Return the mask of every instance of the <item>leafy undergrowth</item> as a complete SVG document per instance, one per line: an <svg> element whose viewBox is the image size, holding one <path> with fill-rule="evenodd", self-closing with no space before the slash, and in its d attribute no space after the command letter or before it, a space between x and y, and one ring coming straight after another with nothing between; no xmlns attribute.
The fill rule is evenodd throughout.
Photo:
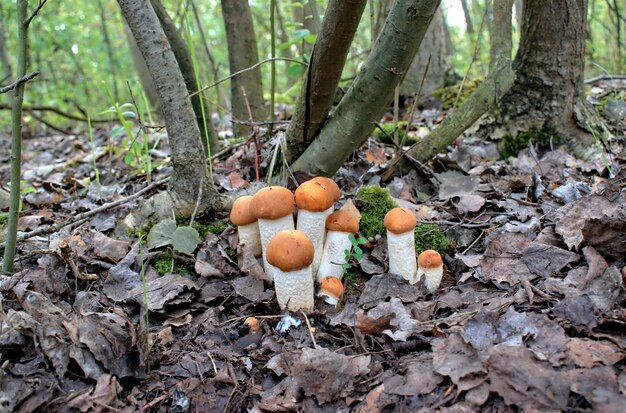
<svg viewBox="0 0 626 413"><path fill-rule="evenodd" d="M236 248L236 230L218 228L227 215L200 217L205 224L218 226L203 232L201 247L191 256L164 249L152 251L132 237L121 223L138 202L131 200L55 231L19 243L18 273L0 278L2 306L0 392L1 411L246 412L325 411L389 412L414 411L468 412L473 411L622 411L626 398L626 297L624 290L626 243L626 205L624 158L612 156L614 177L609 178L605 163L578 161L560 149L544 152L526 149L505 161L499 159L496 142L464 143L426 169L406 166L387 183L379 182L384 169L380 159L390 159L391 151L374 140L338 172L336 177L347 201L363 185L384 185L399 206L414 209L421 224L438 224L450 242L443 285L432 295L421 284L411 285L396 275L387 273L385 236L364 249L359 267L350 268L344 299L336 309L319 301L307 320L302 314L291 314L300 323L281 333L277 329L282 319L271 285L263 280L261 263ZM147 184L119 159L104 152L98 156L102 187L84 181L93 174L87 136L73 143L52 137L26 139L25 179L34 191L26 195L19 229L26 233L46 225L72 221L72 217L138 191ZM222 192L237 195L254 191L254 148L237 145L214 165L216 185ZM173 258L179 268L193 268L194 274L168 273L160 277L154 267L169 269ZM260 329L252 330L243 322L252 315L260 321ZM166 168L153 171L155 181L170 173ZM268 142L262 155L269 159L274 142ZM97 137L102 145L108 139L102 131ZM623 137L614 144L623 148Z"/></svg>

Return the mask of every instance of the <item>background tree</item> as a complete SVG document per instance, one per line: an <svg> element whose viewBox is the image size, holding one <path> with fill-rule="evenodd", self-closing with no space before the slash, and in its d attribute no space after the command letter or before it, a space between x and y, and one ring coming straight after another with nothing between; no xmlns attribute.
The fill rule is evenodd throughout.
<svg viewBox="0 0 626 413"><path fill-rule="evenodd" d="M423 0L419 1L397 0L390 11L385 24L371 52L358 75L332 115L327 121L317 136L292 166L294 170L304 171L314 175L333 175L356 148L363 144L385 111L391 99L395 87L401 82L413 59L440 2L439 0Z"/></svg>
<svg viewBox="0 0 626 413"><path fill-rule="evenodd" d="M170 145L173 170L167 195L152 202L164 211L157 213L163 217L172 206L179 215L190 215L195 207L196 201L201 194L201 209L221 209L221 198L217 195L209 175L199 130L186 86L172 49L149 0L118 0L122 12L134 36L157 90Z"/></svg>
<svg viewBox="0 0 626 413"><path fill-rule="evenodd" d="M259 62L257 42L252 19L252 15L247 0L221 0L228 50L228 57L231 74L250 67ZM261 69L257 68L231 78L231 105L233 121L233 131L236 136L248 135L252 129L247 124L249 117L248 108L249 104L251 114L254 121L265 121L267 112L264 105Z"/></svg>
<svg viewBox="0 0 626 413"><path fill-rule="evenodd" d="M314 47L310 63L305 76L293 117L287 131L289 143L285 156L287 162L292 162L303 152L320 130L330 110L352 41L366 4L366 0L331 0L326 11L322 27Z"/></svg>
<svg viewBox="0 0 626 413"><path fill-rule="evenodd" d="M199 86L197 82L194 66L189 48L178 29L159 0L150 0L170 44L184 80L189 94L193 94L191 101L194 112L196 116L196 121L203 137L203 143L206 151L209 144L211 150L206 153L215 153L219 148L218 139L212 121L210 106L204 97L203 93L194 93L199 90Z"/></svg>

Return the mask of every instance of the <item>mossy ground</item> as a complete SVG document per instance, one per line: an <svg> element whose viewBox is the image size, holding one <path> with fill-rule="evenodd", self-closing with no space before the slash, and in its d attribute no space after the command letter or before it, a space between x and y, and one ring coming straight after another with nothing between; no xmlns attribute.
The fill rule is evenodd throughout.
<svg viewBox="0 0 626 413"><path fill-rule="evenodd" d="M190 265L186 264L174 259L172 269L172 256L170 252L165 252L161 254L154 258L152 264L157 271L160 277L169 272L177 274L186 275L196 275L194 267Z"/></svg>
<svg viewBox="0 0 626 413"><path fill-rule="evenodd" d="M387 212L397 206L387 190L375 185L362 187L358 192L356 196L362 205L360 209L361 215L359 232L368 238L373 237L378 234L383 234L387 231L384 225L384 218Z"/></svg>
<svg viewBox="0 0 626 413"><path fill-rule="evenodd" d="M461 81L450 86L442 86L435 91L435 96L441 99L442 103L443 109L447 110L453 107L456 101L457 106L470 96L471 94L482 82L482 78L476 78L472 79L467 79L463 85L463 87L457 103L457 96L461 87Z"/></svg>
<svg viewBox="0 0 626 413"><path fill-rule="evenodd" d="M515 137L508 135L503 138L500 147L500 154L502 159L506 159L511 156L516 156L522 150L528 147L529 143L538 143L541 145L548 145L552 142L557 144L558 136L552 129L546 128L538 129L534 128L527 131L518 133Z"/></svg>
<svg viewBox="0 0 626 413"><path fill-rule="evenodd" d="M446 253L450 246L449 242L440 226L436 224L424 224L422 225L417 225L414 232L415 244L415 251L419 254L426 250L430 249L438 251L442 256Z"/></svg>
<svg viewBox="0 0 626 413"><path fill-rule="evenodd" d="M382 131L378 127L374 130L373 135L377 137L381 142L389 145L393 143L394 125L393 123L385 123L380 125ZM407 123L406 121L399 121L398 124L398 138L401 142L406 133ZM405 142L405 145L410 145L414 144L417 140L415 136L410 136L410 134Z"/></svg>

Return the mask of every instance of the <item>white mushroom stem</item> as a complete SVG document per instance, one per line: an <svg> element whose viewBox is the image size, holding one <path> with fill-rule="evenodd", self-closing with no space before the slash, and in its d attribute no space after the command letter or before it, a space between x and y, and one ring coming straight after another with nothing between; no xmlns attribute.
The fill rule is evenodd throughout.
<svg viewBox="0 0 626 413"><path fill-rule="evenodd" d="M413 284L419 280L416 276L417 270L417 265L415 247L414 235L413 231L408 231L399 235L387 230L388 255L389 259L389 272L399 275Z"/></svg>
<svg viewBox="0 0 626 413"><path fill-rule="evenodd" d="M345 262L345 250L350 249L352 245L349 239L350 233L339 231L328 231L327 233L321 260L320 266L317 273L317 278L318 282L328 276L334 276L341 279L343 274L343 270L342 266Z"/></svg>
<svg viewBox="0 0 626 413"><path fill-rule="evenodd" d="M267 276L271 278L273 273L270 269L270 265L267 261L266 256L266 251L268 243L274 236L274 235L283 230L294 229L294 223L292 214L291 213L283 217L271 220L260 218L258 220L258 224L260 235L264 268Z"/></svg>
<svg viewBox="0 0 626 413"><path fill-rule="evenodd" d="M297 311L301 309L305 312L311 312L314 307L314 283L312 269L311 265L299 270L285 272L269 264L274 278L274 284L278 303L282 310Z"/></svg>
<svg viewBox="0 0 626 413"><path fill-rule="evenodd" d="M419 268L417 274L418 279L421 279L422 274L426 275L425 276L425 284L428 290L428 291L432 293L438 289L441 283L443 274L443 266L437 268L429 269L425 269Z"/></svg>
<svg viewBox="0 0 626 413"><path fill-rule="evenodd" d="M257 222L249 223L251 224L241 225L238 226L239 243L244 244L247 249L257 257L262 256L262 248L260 236L259 229Z"/></svg>
<svg viewBox="0 0 626 413"><path fill-rule="evenodd" d="M314 275L317 273L319 267L324 246L325 230L325 224L326 218L329 214L327 210L319 212L314 212L301 209L298 210L297 225L296 229L306 234L310 238L313 243L314 249L314 257L312 265L312 271Z"/></svg>

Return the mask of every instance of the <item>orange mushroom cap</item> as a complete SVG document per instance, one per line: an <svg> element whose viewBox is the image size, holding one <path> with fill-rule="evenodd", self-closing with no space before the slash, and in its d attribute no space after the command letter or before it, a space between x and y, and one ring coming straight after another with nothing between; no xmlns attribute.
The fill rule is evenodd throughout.
<svg viewBox="0 0 626 413"><path fill-rule="evenodd" d="M417 222L415 215L413 212L406 208L393 208L386 214L384 220L384 224L387 230L395 234L401 234L410 231L414 230Z"/></svg>
<svg viewBox="0 0 626 413"><path fill-rule="evenodd" d="M334 300L339 301L343 295L344 291L344 287L340 279L336 277L332 276L328 276L323 278L320 283L320 294L328 296Z"/></svg>
<svg viewBox="0 0 626 413"><path fill-rule="evenodd" d="M441 255L437 251L433 250L424 250L418 257L418 265L421 269L426 270L430 270L442 267L443 263Z"/></svg>
<svg viewBox="0 0 626 413"><path fill-rule="evenodd" d="M250 203L253 196L247 195L237 198L234 202L230 214L230 219L233 224L238 226L250 224L258 220L250 213Z"/></svg>
<svg viewBox="0 0 626 413"><path fill-rule="evenodd" d="M291 214L295 208L295 201L293 193L287 188L279 186L271 186L260 189L252 198L250 205L250 214L258 219L277 219Z"/></svg>
<svg viewBox="0 0 626 413"><path fill-rule="evenodd" d="M326 186L318 182L308 181L300 185L295 192L295 202L297 207L308 211L317 212L325 211L334 204L334 199L332 194Z"/></svg>
<svg viewBox="0 0 626 413"><path fill-rule="evenodd" d="M314 247L312 242L308 236L301 231L293 230L285 230L277 233L270 241L267 246L266 253L267 262L285 272L300 270L308 266L313 262L314 254Z"/></svg>
<svg viewBox="0 0 626 413"><path fill-rule="evenodd" d="M326 229L329 231L339 231L343 232L354 233L358 232L359 224L355 216L351 212L343 210L339 210L330 214L326 219Z"/></svg>
<svg viewBox="0 0 626 413"><path fill-rule="evenodd" d="M339 200L341 196L341 192L339 187L335 181L330 178L321 176L317 176L306 182L317 182L326 187L332 195L335 202Z"/></svg>

